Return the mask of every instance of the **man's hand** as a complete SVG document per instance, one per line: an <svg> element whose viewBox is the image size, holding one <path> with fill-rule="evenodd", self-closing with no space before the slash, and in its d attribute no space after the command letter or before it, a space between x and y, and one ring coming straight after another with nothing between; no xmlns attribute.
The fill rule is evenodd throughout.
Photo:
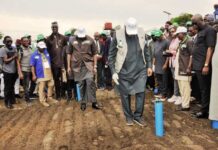
<svg viewBox="0 0 218 150"><path fill-rule="evenodd" d="M18 57L18 55L16 54L14 54L13 59L17 59Z"/></svg>
<svg viewBox="0 0 218 150"><path fill-rule="evenodd" d="M208 75L209 71L209 67L208 66L204 66L202 70L202 74L204 75Z"/></svg>
<svg viewBox="0 0 218 150"><path fill-rule="evenodd" d="M22 81L24 78L23 73L19 73L19 77Z"/></svg>
<svg viewBox="0 0 218 150"><path fill-rule="evenodd" d="M97 72L97 68L94 68L93 71L95 75Z"/></svg>
<svg viewBox="0 0 218 150"><path fill-rule="evenodd" d="M163 71L166 71L168 67L168 66L164 64L162 68Z"/></svg>
<svg viewBox="0 0 218 150"><path fill-rule="evenodd" d="M191 75L191 68L188 67L186 71L188 75Z"/></svg>
<svg viewBox="0 0 218 150"><path fill-rule="evenodd" d="M118 83L119 77L117 73L114 73L112 77L112 78L117 86L118 84L119 86L119 81Z"/></svg>
<svg viewBox="0 0 218 150"><path fill-rule="evenodd" d="M33 82L34 81L38 80L37 79L37 78L34 74L32 77Z"/></svg>
<svg viewBox="0 0 218 150"><path fill-rule="evenodd" d="M96 75L97 71L97 65L94 65L93 71Z"/></svg>
<svg viewBox="0 0 218 150"><path fill-rule="evenodd" d="M153 71L151 70L153 69L149 68L147 70L147 75L148 77L152 76Z"/></svg>
<svg viewBox="0 0 218 150"><path fill-rule="evenodd" d="M69 66L67 70L68 75L70 75L72 72L71 68Z"/></svg>

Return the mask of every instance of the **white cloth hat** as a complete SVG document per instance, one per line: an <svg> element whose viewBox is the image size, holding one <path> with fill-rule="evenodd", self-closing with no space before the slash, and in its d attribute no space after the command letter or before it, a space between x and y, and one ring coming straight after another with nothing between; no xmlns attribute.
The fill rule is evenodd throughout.
<svg viewBox="0 0 218 150"><path fill-rule="evenodd" d="M129 18L126 23L125 25L127 34L130 35L136 35L138 33L138 29L137 22L135 18Z"/></svg>
<svg viewBox="0 0 218 150"><path fill-rule="evenodd" d="M84 27L79 27L76 32L76 35L80 38L85 38L86 36L86 31Z"/></svg>
<svg viewBox="0 0 218 150"><path fill-rule="evenodd" d="M182 26L179 26L177 29L175 34L182 33L187 33L187 28Z"/></svg>
<svg viewBox="0 0 218 150"><path fill-rule="evenodd" d="M42 49L47 48L45 42L42 41L38 43L37 46L37 47Z"/></svg>

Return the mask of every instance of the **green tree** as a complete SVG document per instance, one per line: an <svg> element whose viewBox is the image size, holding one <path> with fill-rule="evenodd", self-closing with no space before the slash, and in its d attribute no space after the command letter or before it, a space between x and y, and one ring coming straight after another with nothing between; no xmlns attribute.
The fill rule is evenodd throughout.
<svg viewBox="0 0 218 150"><path fill-rule="evenodd" d="M177 23L180 25L185 25L187 21L191 21L191 19L193 15L188 13L184 13L180 15L171 19L171 22L174 23L176 22Z"/></svg>
<svg viewBox="0 0 218 150"><path fill-rule="evenodd" d="M75 28L73 28L70 30L72 35L74 35L77 29Z"/></svg>
<svg viewBox="0 0 218 150"><path fill-rule="evenodd" d="M0 32L0 39L2 39L3 35L4 34Z"/></svg>

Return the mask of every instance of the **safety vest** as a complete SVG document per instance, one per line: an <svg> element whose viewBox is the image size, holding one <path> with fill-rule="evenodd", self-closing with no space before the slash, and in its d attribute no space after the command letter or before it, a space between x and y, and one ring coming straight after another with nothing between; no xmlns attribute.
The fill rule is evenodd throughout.
<svg viewBox="0 0 218 150"><path fill-rule="evenodd" d="M118 51L116 57L115 65L115 69L116 73L119 73L124 63L127 53L128 48L127 45L125 33L125 29L118 29L120 30L116 30L117 47ZM138 36L140 47L142 51L142 54L145 65L146 63L144 54L145 38L145 33L143 29L142 28L138 28Z"/></svg>

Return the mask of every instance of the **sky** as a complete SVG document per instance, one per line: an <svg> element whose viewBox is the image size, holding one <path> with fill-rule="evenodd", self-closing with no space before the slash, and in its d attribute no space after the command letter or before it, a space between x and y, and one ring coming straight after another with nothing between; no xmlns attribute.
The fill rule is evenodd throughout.
<svg viewBox="0 0 218 150"><path fill-rule="evenodd" d="M7 0L0 0L0 31L5 35L10 35L14 39L18 38L26 34L31 34L35 40L37 34L43 34L47 36L51 34L51 22L58 21L59 25L59 32L63 34L66 31L72 28L85 27L89 35L92 36L95 31L102 31L105 22L112 22L114 26L119 25L123 25L129 17L133 17L137 19L138 23L146 30L163 26L168 17L163 11L167 11L171 13L171 17L174 17L182 13L190 13L194 14L199 13L203 15L214 12L213 5L218 2L217 0L76 0Z"/></svg>

